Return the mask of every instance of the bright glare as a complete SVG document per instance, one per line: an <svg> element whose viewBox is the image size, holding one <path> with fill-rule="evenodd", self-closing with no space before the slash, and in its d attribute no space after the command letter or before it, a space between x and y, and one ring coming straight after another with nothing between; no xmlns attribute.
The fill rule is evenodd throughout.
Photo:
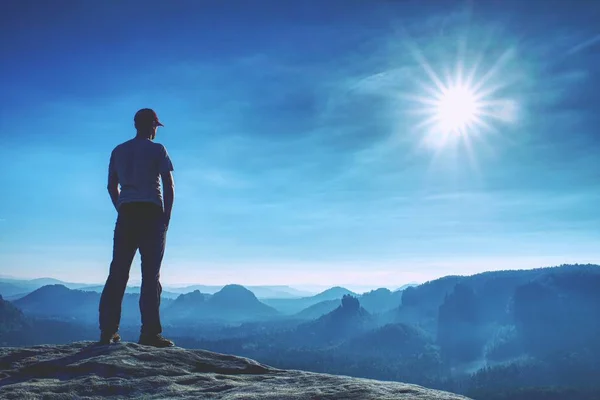
<svg viewBox="0 0 600 400"><path fill-rule="evenodd" d="M475 96L471 89L465 86L455 86L443 90L440 94L436 108L437 118L441 129L450 133L463 133L469 125L475 122L480 106L477 101Z"/></svg>
<svg viewBox="0 0 600 400"><path fill-rule="evenodd" d="M504 80L501 71L513 54L511 48L504 52L488 70L480 70L480 60L468 66L463 58L458 58L455 69L451 70L449 64L436 66L446 72L440 74L429 64L420 49L412 47L413 53L428 79L420 82L417 93L408 94L414 105L412 111L420 116L420 120L414 125L415 131L420 137L422 144L437 151L459 143L465 144L469 153L476 151L473 140L485 140L484 134L498 133L498 123L511 123L515 121L518 113L517 103L512 99L501 96L509 81ZM479 60L483 59L483 54L480 54Z"/></svg>

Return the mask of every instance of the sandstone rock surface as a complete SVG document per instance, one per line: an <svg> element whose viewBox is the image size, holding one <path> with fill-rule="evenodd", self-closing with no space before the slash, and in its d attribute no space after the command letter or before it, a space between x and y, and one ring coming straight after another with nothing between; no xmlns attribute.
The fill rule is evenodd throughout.
<svg viewBox="0 0 600 400"><path fill-rule="evenodd" d="M461 396L415 385L291 370L277 369L246 358L200 350L188 350L180 348L157 349L132 343L121 343L102 347L92 342L79 342L68 345L44 345L25 348L0 348L0 399L81 399L109 398L178 399L294 399L298 400L353 399L362 400L375 399L466 400Z"/></svg>

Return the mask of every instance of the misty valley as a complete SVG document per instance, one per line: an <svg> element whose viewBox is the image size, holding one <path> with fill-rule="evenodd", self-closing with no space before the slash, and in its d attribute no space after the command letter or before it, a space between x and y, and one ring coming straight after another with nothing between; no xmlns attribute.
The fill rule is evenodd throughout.
<svg viewBox="0 0 600 400"><path fill-rule="evenodd" d="M244 356L275 367L412 383L462 394L475 399L597 399L600 395L600 268L596 265L563 265L559 267L488 272L470 276L448 276L418 285L411 285L393 290L382 288L364 293L354 293L342 287L333 287L316 295L308 295L287 287L245 287L233 284L221 287L164 288L161 304L163 330L181 347ZM59 344L98 339L98 305L102 286L80 285L44 279L28 281L3 278L0 282L0 346L26 346L49 343ZM139 333L139 288L129 287L123 301L120 333L125 341L135 341Z"/></svg>

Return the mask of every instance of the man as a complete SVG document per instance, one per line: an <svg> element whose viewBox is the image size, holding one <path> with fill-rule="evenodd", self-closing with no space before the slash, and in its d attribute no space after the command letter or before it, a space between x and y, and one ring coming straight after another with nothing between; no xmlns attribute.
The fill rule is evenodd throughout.
<svg viewBox="0 0 600 400"><path fill-rule="evenodd" d="M139 303L142 323L139 344L159 347L175 346L173 342L163 337L159 311L162 288L159 281L161 264L164 255L166 235L170 220L174 197L173 165L163 144L153 142L159 126L164 126L159 120L157 115L152 109L144 108L135 113L134 122L137 132L136 137L115 147L110 158L108 180L108 190L113 204L118 213L114 234L113 255L109 275L102 293L99 308L100 344L108 344L121 341L118 332L121 315L121 306L127 283L132 262L136 252L139 248L141 259L142 280L140 299ZM164 207L160 186L161 177L164 194Z"/></svg>

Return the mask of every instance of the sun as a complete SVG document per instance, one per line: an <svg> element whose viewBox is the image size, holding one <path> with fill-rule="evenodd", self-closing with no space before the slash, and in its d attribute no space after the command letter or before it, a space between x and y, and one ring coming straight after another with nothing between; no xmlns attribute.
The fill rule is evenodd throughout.
<svg viewBox="0 0 600 400"><path fill-rule="evenodd" d="M457 85L445 88L438 94L435 113L436 119L440 129L443 131L454 134L464 134L471 125L475 123L480 116L479 114L481 106L473 90L465 85Z"/></svg>
<svg viewBox="0 0 600 400"><path fill-rule="evenodd" d="M489 93L479 84L458 72L452 77L447 77L444 81L432 72L432 83L422 85L422 91L426 94L413 97L418 105L417 113L424 117L417 126L420 132L424 132L423 141L431 147L439 148L462 141L469 143L473 138L489 127L490 108L491 100Z"/></svg>
<svg viewBox="0 0 600 400"><path fill-rule="evenodd" d="M422 52L416 48L412 48L412 53L428 79L415 79L417 92L409 93L403 97L410 102L410 113L419 117L414 123L412 131L420 137L420 144L428 148L433 148L436 153L447 147L457 148L462 143L470 153L475 151L474 140L484 140L484 134L496 133L501 123L513 123L516 119L518 108L514 100L505 96L504 92L508 85L507 81L502 78L502 68L512 56L510 49L506 51L486 71L481 69L478 61L470 65L461 57L457 58L454 70L448 68L449 64L443 62L436 66L444 72L437 73L434 67L426 60ZM479 58L483 58L482 53Z"/></svg>

